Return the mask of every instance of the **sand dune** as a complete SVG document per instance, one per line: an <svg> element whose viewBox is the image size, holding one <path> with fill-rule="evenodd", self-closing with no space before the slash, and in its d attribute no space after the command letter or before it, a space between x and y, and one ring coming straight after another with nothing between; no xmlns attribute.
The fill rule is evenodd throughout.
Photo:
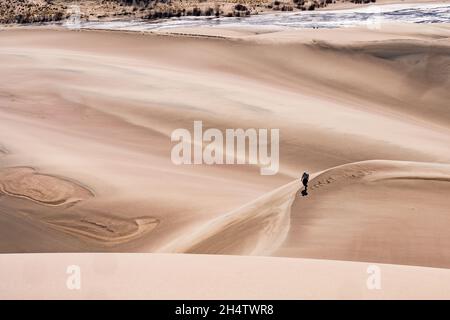
<svg viewBox="0 0 450 320"><path fill-rule="evenodd" d="M76 236L85 237L99 242L104 245L117 245L140 237L149 232L158 225L159 221L151 217L140 217L133 219L124 219L116 217L97 215L91 214L88 216L80 217L67 215L60 217L54 217L43 220L50 225L50 226Z"/></svg>
<svg viewBox="0 0 450 320"><path fill-rule="evenodd" d="M73 254L62 253L58 254L0 254L0 263L3 271L0 275L0 299L203 299L376 299L449 299L450 270L446 269L377 264L381 272L381 290L369 290L366 283L369 275L366 270L373 264L358 262L288 258L177 254L152 254L108 253L99 254L79 253ZM66 268L72 265L80 266L82 274L80 290L68 290L66 285L67 279Z"/></svg>
<svg viewBox="0 0 450 320"><path fill-rule="evenodd" d="M110 32L74 32L58 30L10 30L0 32L0 182L0 252L6 252L170 252L269 255L446 267L450 265L448 204L450 141L448 104L450 88L450 52L448 28L425 25L419 33L414 27L401 26L397 35L392 27L378 31L338 30L313 34L309 31L233 34L233 39L147 35ZM170 133L177 128L191 129L194 120L202 120L207 128L280 128L280 173L275 176L261 176L256 165L218 166L175 166L170 159ZM312 179L308 197L298 197L298 178L305 169L318 175Z"/></svg>
<svg viewBox="0 0 450 320"><path fill-rule="evenodd" d="M367 161L340 166L327 170L319 175L312 181L309 196L305 198L298 198L294 203L291 210L291 227L285 241L274 254L279 256L302 257L341 260L368 261L384 263L429 266L450 268L450 237L448 231L450 227L449 204L448 196L450 189L450 165L443 164L391 161Z"/></svg>
<svg viewBox="0 0 450 320"><path fill-rule="evenodd" d="M294 181L259 198L244 206L217 218L203 226L196 232L180 238L162 249L163 252L199 253L208 254L230 254L253 255L268 255L280 245L284 241L290 226L291 207L299 189L300 185L300 181Z"/></svg>
<svg viewBox="0 0 450 320"><path fill-rule="evenodd" d="M208 223L195 233L180 239L162 251L171 252L222 254L267 255L375 262L382 263L418 265L449 268L450 264L450 239L448 232L450 225L449 207L450 165L442 164L378 160L347 164L326 170L312 177L307 198L299 195L300 181L295 181L264 196L253 202Z"/></svg>

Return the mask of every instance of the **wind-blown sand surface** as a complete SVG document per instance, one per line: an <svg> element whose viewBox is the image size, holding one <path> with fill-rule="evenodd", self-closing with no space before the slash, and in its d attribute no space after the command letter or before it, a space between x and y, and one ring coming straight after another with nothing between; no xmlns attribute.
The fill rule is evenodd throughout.
<svg viewBox="0 0 450 320"><path fill-rule="evenodd" d="M380 290L371 290L367 288L368 271L373 265L361 262L263 257L179 254L77 253L45 254L0 254L0 263L3 271L0 275L0 299L427 299L448 299L450 295L450 270L446 269L378 264L381 275ZM67 268L74 265L79 266L81 271L80 290L68 290L66 285L68 277Z"/></svg>
<svg viewBox="0 0 450 320"><path fill-rule="evenodd" d="M0 33L0 252L88 252L92 251L190 253L264 255L358 261L450 268L450 147L450 54L449 27L442 26L387 26L381 30L352 30L263 32L223 30L220 36L233 38L181 37L112 32L47 30L7 30ZM260 176L257 166L175 166L170 159L170 133L177 128L192 129L193 120L202 120L206 128L280 128L280 173L275 176ZM304 170L313 173L307 198L299 196L299 177ZM200 30L186 30L195 35Z"/></svg>

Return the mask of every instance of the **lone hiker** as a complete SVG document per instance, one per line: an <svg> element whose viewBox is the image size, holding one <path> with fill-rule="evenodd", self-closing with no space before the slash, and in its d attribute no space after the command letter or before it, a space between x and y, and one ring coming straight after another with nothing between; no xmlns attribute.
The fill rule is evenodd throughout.
<svg viewBox="0 0 450 320"><path fill-rule="evenodd" d="M306 190L308 184L309 178L309 174L306 172L304 172L301 178L301 180Z"/></svg>
<svg viewBox="0 0 450 320"><path fill-rule="evenodd" d="M306 196L308 195L307 190L309 178L309 174L306 172L304 172L301 178L302 183L305 188L301 192L302 196Z"/></svg>

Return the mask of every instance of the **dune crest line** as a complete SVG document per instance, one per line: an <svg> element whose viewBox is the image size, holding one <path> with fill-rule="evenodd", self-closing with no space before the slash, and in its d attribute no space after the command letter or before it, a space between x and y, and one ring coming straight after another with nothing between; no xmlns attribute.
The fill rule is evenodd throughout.
<svg viewBox="0 0 450 320"><path fill-rule="evenodd" d="M235 254L256 255L260 255L269 254L277 248L283 241L289 229L290 219L290 209L296 194L300 187L300 181L296 180L268 193L249 203L217 218L200 227L194 234L186 236L182 236L160 250L160 252L193 253Z"/></svg>

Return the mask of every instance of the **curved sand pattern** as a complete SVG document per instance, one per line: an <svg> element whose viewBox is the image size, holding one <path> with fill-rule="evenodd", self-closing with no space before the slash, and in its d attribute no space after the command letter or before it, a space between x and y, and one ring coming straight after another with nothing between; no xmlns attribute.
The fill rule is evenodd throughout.
<svg viewBox="0 0 450 320"><path fill-rule="evenodd" d="M85 209L78 207L64 214L43 214L45 210L28 204L27 209L28 217L40 225L44 224L51 228L89 241L93 241L102 246L113 246L128 242L144 235L154 229L160 223L157 219L145 216L128 219L111 215L92 213L84 213ZM52 207L67 205L66 208L71 208L76 204L95 197L93 192L77 183L61 177L38 173L34 168L26 167L12 167L0 169L0 192L11 197L26 199L41 205Z"/></svg>
<svg viewBox="0 0 450 320"><path fill-rule="evenodd" d="M38 173L35 169L27 167L16 167L12 168L0 169L0 191L8 195L16 197L25 198L45 205L56 206L72 203L87 199L94 196L92 192L76 183L62 178Z"/></svg>
<svg viewBox="0 0 450 320"><path fill-rule="evenodd" d="M124 219L119 217L91 214L84 217L54 217L45 220L50 226L76 236L89 239L97 242L102 245L115 246L132 240L142 236L156 228L159 223L157 219L150 217L141 217L133 219Z"/></svg>

